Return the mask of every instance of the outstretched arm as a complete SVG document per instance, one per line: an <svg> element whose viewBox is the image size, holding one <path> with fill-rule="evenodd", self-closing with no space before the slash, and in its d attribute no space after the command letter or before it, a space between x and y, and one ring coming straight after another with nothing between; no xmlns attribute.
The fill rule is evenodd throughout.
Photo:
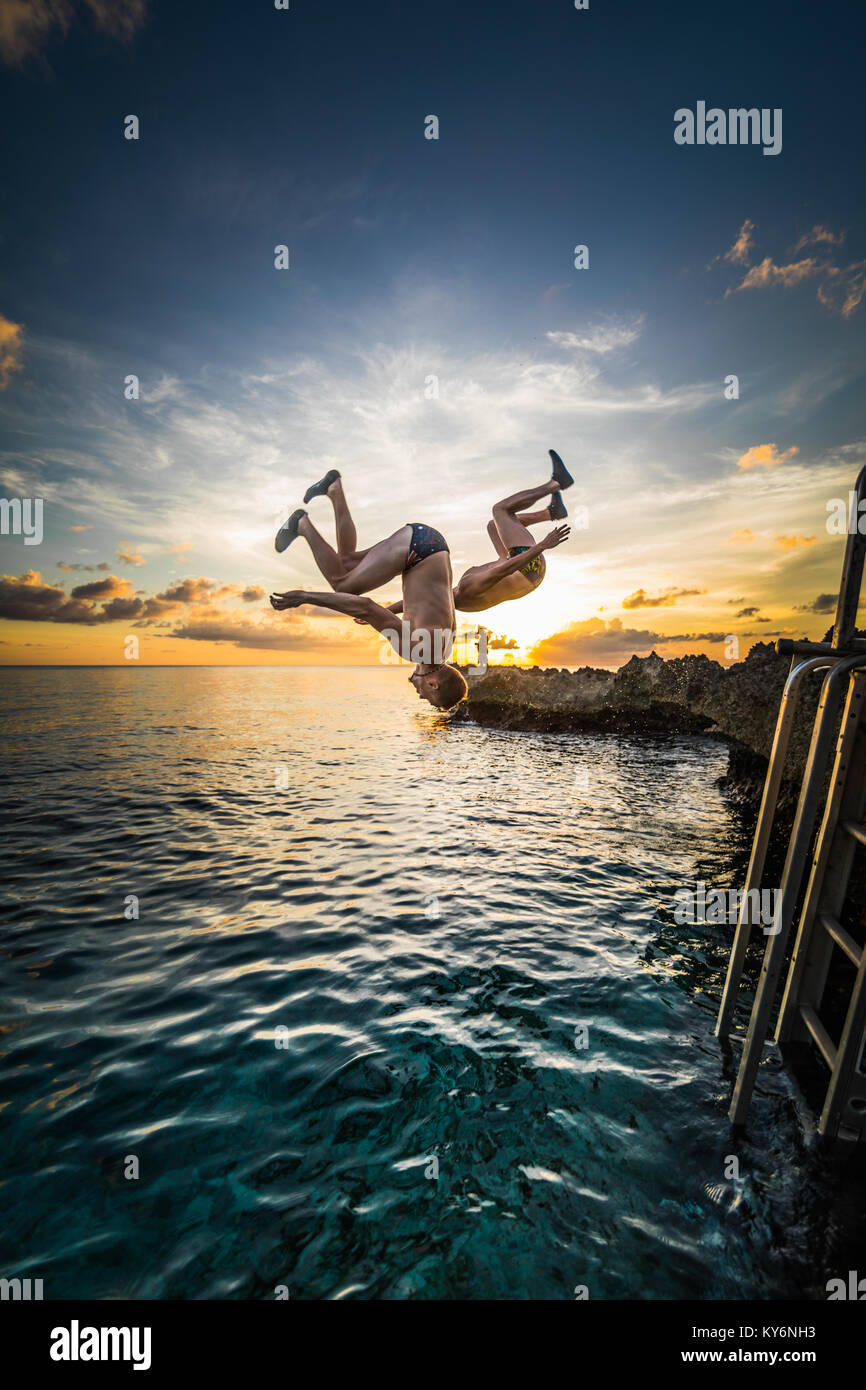
<svg viewBox="0 0 866 1390"><path fill-rule="evenodd" d="M400 615L403 611L403 602L402 599L383 606L394 615ZM368 619L364 617L355 616L354 621L359 624L364 624L368 623Z"/></svg>
<svg viewBox="0 0 866 1390"><path fill-rule="evenodd" d="M524 568L526 564L544 551L564 543L570 534L570 528L567 524L557 527L541 540L520 553L485 565L482 572L467 585L470 594L474 597L486 592L503 578Z"/></svg>
<svg viewBox="0 0 866 1390"><path fill-rule="evenodd" d="M272 594L270 600L272 607L278 611L309 604L330 609L363 621L381 632L387 629L394 630L394 613L366 596L332 592L323 593L298 590Z"/></svg>

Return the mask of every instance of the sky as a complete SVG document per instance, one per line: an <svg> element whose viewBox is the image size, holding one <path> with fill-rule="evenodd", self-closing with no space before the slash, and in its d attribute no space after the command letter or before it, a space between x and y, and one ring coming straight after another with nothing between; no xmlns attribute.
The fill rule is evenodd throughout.
<svg viewBox="0 0 866 1390"><path fill-rule="evenodd" d="M340 470L364 546L417 519L445 532L456 571L495 558L485 530L495 500L549 478L548 448L557 449L577 480L565 498L574 523L569 543L548 555L547 579L532 595L481 615L498 638L497 658L548 665L616 667L632 655L704 653L725 663L780 635L819 639L831 624L846 537L828 532L828 505L846 495L866 457L863 413L866 305L861 58L866 18L858 4L736 1L722 7L607 0L508 3L292 0L288 10L260 0L0 0L0 471L0 497L43 501L41 543L10 530L0 538L0 663L16 664L378 663L379 637L319 608L272 612L269 591L325 588L303 540L277 556L272 536L308 486L332 466ZM696 106L782 110L782 146L677 144L675 112ZM332 535L329 503L319 498L309 510L326 535Z"/></svg>

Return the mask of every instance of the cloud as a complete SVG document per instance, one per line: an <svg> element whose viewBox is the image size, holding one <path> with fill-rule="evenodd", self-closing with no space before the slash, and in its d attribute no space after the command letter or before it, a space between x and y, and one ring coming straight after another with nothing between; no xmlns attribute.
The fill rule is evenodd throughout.
<svg viewBox="0 0 866 1390"><path fill-rule="evenodd" d="M837 311L845 318L850 317L859 306L866 292L866 261L860 261L843 268L829 267L827 271L828 281L819 287L817 292L819 300L829 309Z"/></svg>
<svg viewBox="0 0 866 1390"><path fill-rule="evenodd" d="M30 570L18 577L5 575L0 578L0 618L21 621L67 623L91 625L115 620L118 614L97 608L83 593L75 591L70 599L62 587L45 584L38 572ZM101 587L97 584L93 586L81 586L84 590ZM116 584L126 583L115 579ZM131 600L137 605L141 600Z"/></svg>
<svg viewBox="0 0 866 1390"><path fill-rule="evenodd" d="M63 571L73 572L82 571L86 572L105 571L110 571L110 564L106 562L101 562L95 565L90 565L82 563L67 563L62 561L57 563L57 568Z"/></svg>
<svg viewBox="0 0 866 1390"><path fill-rule="evenodd" d="M741 283L726 292L726 297L732 293L749 289L760 289L778 286L785 288L790 288L818 274L823 268L820 262L811 257L785 265L776 265L771 257L767 256L761 262L750 268Z"/></svg>
<svg viewBox="0 0 866 1390"><path fill-rule="evenodd" d="M737 619L753 617L759 613L759 607L753 606L745 607L738 611L736 615L735 615Z"/></svg>
<svg viewBox="0 0 866 1390"><path fill-rule="evenodd" d="M0 315L0 391L5 391L10 384L13 374L22 370L23 342L22 336L23 326L13 322Z"/></svg>
<svg viewBox="0 0 866 1390"><path fill-rule="evenodd" d="M599 662L603 665L621 664L633 655L645 654L656 648L674 644L716 644L724 642L729 634L721 632L683 633L667 635L655 631L625 628L619 619L612 619L608 624L596 618L573 622L560 631L536 643L529 651L530 658L538 664L574 666Z"/></svg>
<svg viewBox="0 0 866 1390"><path fill-rule="evenodd" d="M131 566L141 566L146 563L145 559L138 553L130 549L123 547L118 547L115 552L118 560L123 564Z"/></svg>
<svg viewBox="0 0 866 1390"><path fill-rule="evenodd" d="M827 308L847 319L855 312L866 294L866 260L856 261L846 266L834 264L831 253L844 242L844 234L835 234L825 226L817 223L811 230L800 237L790 254L795 255L808 248L813 248L813 254L783 263L777 262L769 255L750 267L739 283L728 288L725 297L738 292L776 288L790 289L812 279L817 282L816 293L818 300ZM736 241L723 258L731 264L748 264L752 247L751 236L753 225L747 218Z"/></svg>
<svg viewBox="0 0 866 1390"><path fill-rule="evenodd" d="M52 38L64 38L76 18L88 14L98 29L121 41L129 41L144 21L147 11L147 0L0 0L0 60L11 66L20 66L28 59L41 51Z"/></svg>
<svg viewBox="0 0 866 1390"><path fill-rule="evenodd" d="M73 588L71 595L73 599L94 600L104 600L115 597L126 597L133 591L129 579L117 577L112 574L103 580L90 582Z"/></svg>
<svg viewBox="0 0 866 1390"><path fill-rule="evenodd" d="M41 428L40 447L27 451L27 488L83 515L97 515L116 537L176 555L243 556L243 574L272 547L274 530L309 482L329 467L351 468L351 501L365 545L403 523L405 508L430 507L430 469L441 483L433 515L455 552L476 544L479 522L494 499L527 484L527 453L542 438L563 448L592 450L599 468L614 451L626 471L636 467L635 455L645 448L647 423L653 420L666 432L718 400L717 382L680 380L667 387L627 368L610 370L611 354L563 354L544 339L529 352L520 347L468 352L430 339L387 347L382 341L418 320L398 298L396 320L373 318L363 336L374 344L360 348L354 336L333 339L323 360L295 353L227 369L210 363L194 378L184 378L170 397L119 416L92 387L106 364L85 349L65 343L39 344L40 366L61 374L66 385ZM310 569L303 549L289 551L287 581L297 584ZM434 405L423 392L430 371L439 377L439 398ZM541 469L548 466L543 447L536 456ZM201 471L202 457L209 459L206 482Z"/></svg>
<svg viewBox="0 0 866 1390"><path fill-rule="evenodd" d="M838 599L838 595L833 593L821 593L810 603L797 606L795 611L801 612L823 614L835 613Z"/></svg>
<svg viewBox="0 0 866 1390"><path fill-rule="evenodd" d="M589 352L604 355L630 345L640 336L643 328L643 318L639 317L629 322L620 319L610 318L579 332L567 331L547 331L546 338L557 347L568 350Z"/></svg>
<svg viewBox="0 0 866 1390"><path fill-rule="evenodd" d="M747 471L760 467L774 468L778 466L799 452L798 447L794 446L781 452L775 443L769 443L750 447L737 461L736 466L740 471Z"/></svg>
<svg viewBox="0 0 866 1390"><path fill-rule="evenodd" d="M69 532L83 532L94 528L89 524L85 525L72 525L67 528Z"/></svg>
<svg viewBox="0 0 866 1390"><path fill-rule="evenodd" d="M732 264L748 264L750 259L754 242L752 234L755 229L755 223L747 217L741 227L733 244L723 255L723 259Z"/></svg>
<svg viewBox="0 0 866 1390"><path fill-rule="evenodd" d="M77 585L68 596L63 586L46 584L38 572L30 570L18 577L5 575L0 583L0 619L59 622L89 626L116 621L133 621L137 627L166 626L168 620L181 614L189 605L205 605L193 610L187 630L216 630L214 624L228 625L235 636L217 637L213 640L235 640L237 645L272 646L276 649L296 648L301 644L296 631L290 643L284 630L275 632L273 642L268 641L265 627L245 628L246 620L210 607L214 591L236 597L250 603L260 600L267 592L259 585L219 585L207 578L189 578L154 596L146 597L143 589L133 594L131 580L108 573L106 578ZM106 570L110 567L104 562L95 566L60 562L58 568L65 570ZM312 639L308 646L331 644L334 637Z"/></svg>
<svg viewBox="0 0 866 1390"><path fill-rule="evenodd" d="M91 11L95 23L111 35L123 41L129 41L145 20L148 8L148 0L84 0L86 7Z"/></svg>
<svg viewBox="0 0 866 1390"><path fill-rule="evenodd" d="M750 528L741 528L730 535L727 539L727 543L734 544L752 543L755 539L755 534Z"/></svg>
<svg viewBox="0 0 866 1390"><path fill-rule="evenodd" d="M793 248L793 255L809 246L824 244L839 246L844 242L845 234L834 235L830 230L820 225L816 225L808 232L802 235Z"/></svg>
<svg viewBox="0 0 866 1390"><path fill-rule="evenodd" d="M630 610L645 607L652 607L673 606L678 598L695 596L703 594L706 590L681 588L670 588L657 595L649 595L641 588L622 600L622 608Z"/></svg>
<svg viewBox="0 0 866 1390"><path fill-rule="evenodd" d="M323 636L295 616L278 624L268 621L254 623L244 617L222 612L216 612L211 616L191 620L174 629L171 637L189 640L228 643L237 648L244 649L286 651L319 650L326 646L352 645L349 635L336 641L329 635Z"/></svg>
<svg viewBox="0 0 866 1390"><path fill-rule="evenodd" d="M120 620L127 621L138 616L142 611L142 599L131 597L115 597L101 609L99 621L104 622L118 621Z"/></svg>
<svg viewBox="0 0 866 1390"><path fill-rule="evenodd" d="M799 548L805 548L817 543L817 536L802 536L794 534L776 535L773 541L774 546L778 549L787 551Z"/></svg>
<svg viewBox="0 0 866 1390"><path fill-rule="evenodd" d="M596 618L572 622L560 631L543 639L530 648L529 657L538 664L571 665L591 664L595 660L608 664L627 658L636 652L647 652L663 639L658 632L625 628L619 619L613 619L608 623Z"/></svg>
<svg viewBox="0 0 866 1390"><path fill-rule="evenodd" d="M203 577L195 578L190 577L182 580L157 595L157 598L173 603L187 604L207 602L218 587L216 582Z"/></svg>
<svg viewBox="0 0 866 1390"><path fill-rule="evenodd" d="M519 644L514 639L501 634L500 636L491 636L488 640L488 650L513 650L517 648Z"/></svg>
<svg viewBox="0 0 866 1390"><path fill-rule="evenodd" d="M141 614L136 626L150 626L162 622L166 619L182 612L183 605L176 602L166 601L157 597L151 597L146 599L141 610Z"/></svg>

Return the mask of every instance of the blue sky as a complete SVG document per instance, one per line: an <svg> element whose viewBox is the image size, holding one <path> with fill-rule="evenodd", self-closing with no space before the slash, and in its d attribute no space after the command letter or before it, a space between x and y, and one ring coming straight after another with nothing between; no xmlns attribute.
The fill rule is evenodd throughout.
<svg viewBox="0 0 866 1390"><path fill-rule="evenodd" d="M579 481L570 498L588 508L590 526L551 558L542 589L489 615L493 625L560 664L615 664L637 650L722 652L721 637L800 632L818 637L830 619L807 609L837 584L842 541L825 533L825 502L847 488L863 458L862 12L856 5L634 3L438 4L263 4L70 0L60 25L37 3L24 30L9 0L0 0L4 195L0 224L0 316L6 325L0 413L5 496L45 498L45 539L39 548L3 536L3 571L18 584L0 597L6 660L114 660L133 622L152 660L376 660L364 636L307 610L277 619L253 589L321 586L305 548L273 554L274 525L328 465L342 469L364 544L415 518L445 530L458 566L493 557L483 528L496 498L544 479L547 447L558 447ZM757 147L680 147L673 142L674 110L697 104L783 109L783 152L770 158ZM56 592L111 578L75 620ZM113 623L98 604L125 600L129 619ZM142 400L123 400L126 374L140 376ZM274 270L274 245L289 245L291 270ZM122 138L126 114L140 117L141 139ZM740 400L723 399L726 374L739 375ZM590 269L574 270L575 244L589 246ZM439 140L424 139L426 115L439 116ZM423 395L430 374L439 377L439 399Z"/></svg>

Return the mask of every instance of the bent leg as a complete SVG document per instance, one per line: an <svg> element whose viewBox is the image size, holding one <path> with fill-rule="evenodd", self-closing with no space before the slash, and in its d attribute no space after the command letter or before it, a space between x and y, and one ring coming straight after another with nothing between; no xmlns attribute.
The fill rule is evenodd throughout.
<svg viewBox="0 0 866 1390"><path fill-rule="evenodd" d="M328 489L328 494L334 509L336 528L337 550L340 557L348 558L357 553L357 538L356 529L346 501L342 485L342 480L338 478Z"/></svg>
<svg viewBox="0 0 866 1390"><path fill-rule="evenodd" d="M493 544L499 558L507 558L508 553L508 549L502 540L495 521L491 519L488 523L487 528L488 534Z"/></svg>
<svg viewBox="0 0 866 1390"><path fill-rule="evenodd" d="M521 491L495 504L493 508L493 517L503 542L510 548L519 545L531 545L535 543L533 537L527 528L527 522L518 513L532 503L559 490L559 484L552 480L539 486ZM541 520L544 516L538 516L536 520Z"/></svg>
<svg viewBox="0 0 866 1390"><path fill-rule="evenodd" d="M331 586L340 592L355 594L364 594L382 586L404 572L412 534L411 526L406 524L391 536L368 549L359 563L347 571Z"/></svg>
<svg viewBox="0 0 866 1390"><path fill-rule="evenodd" d="M306 513L301 519L298 526L298 533L307 540L319 571L332 588L337 589L339 581L345 578L348 568L345 561L330 545L318 531Z"/></svg>

